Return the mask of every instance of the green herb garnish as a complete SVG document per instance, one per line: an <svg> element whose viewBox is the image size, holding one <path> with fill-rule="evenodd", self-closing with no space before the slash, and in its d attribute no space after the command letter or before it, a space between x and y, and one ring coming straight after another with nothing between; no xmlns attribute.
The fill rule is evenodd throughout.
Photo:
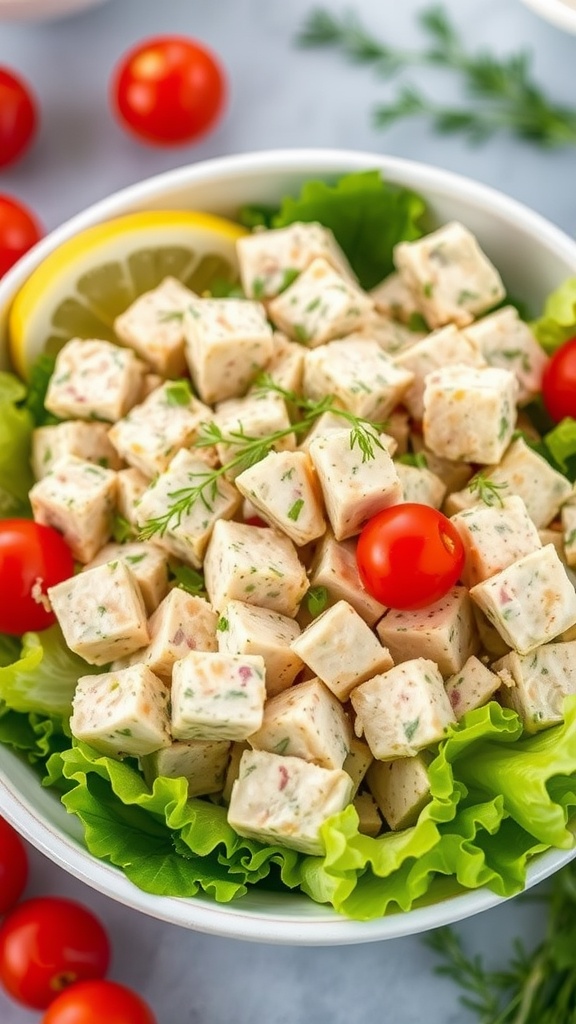
<svg viewBox="0 0 576 1024"><path fill-rule="evenodd" d="M119 514L115 514L113 518L112 527L112 537L115 542L121 544L135 537L135 528L127 519Z"/></svg>
<svg viewBox="0 0 576 1024"><path fill-rule="evenodd" d="M168 383L165 389L165 393L167 402L170 406L188 406L193 396L191 390L189 381L185 379L180 379Z"/></svg>
<svg viewBox="0 0 576 1024"><path fill-rule="evenodd" d="M481 471L469 482L468 489L472 494L477 496L479 500L490 506L498 505L503 508L503 500L500 492L507 489L508 485L507 483L498 484L489 478Z"/></svg>
<svg viewBox="0 0 576 1024"><path fill-rule="evenodd" d="M229 461L219 467L190 475L197 481L189 487L182 488L172 494L172 503L163 515L147 521L140 530L140 539L148 539L157 534L162 535L170 528L179 525L183 516L199 501L211 512L218 493L219 480L231 471L242 472L265 458L279 441L290 435L300 436L306 433L320 415L330 412L340 416L346 424L350 425L350 446L360 448L363 462L373 459L378 448L384 449L378 434L383 425L357 417L335 405L333 396L326 396L318 402L305 398L276 384L268 374L262 374L256 379L255 394L277 393L301 413L301 419L287 427L279 429L264 436L252 436L247 434L241 424L237 430L223 431L213 420L200 425L194 447L198 448L211 447L220 444L231 448L236 452Z"/></svg>
<svg viewBox="0 0 576 1024"><path fill-rule="evenodd" d="M326 587L322 586L314 586L309 589L306 595L306 605L309 613L315 618L318 616L327 608L329 596Z"/></svg>
<svg viewBox="0 0 576 1024"><path fill-rule="evenodd" d="M289 510L287 514L289 519L295 522L297 521L304 505L304 499L297 499L293 504Z"/></svg>
<svg viewBox="0 0 576 1024"><path fill-rule="evenodd" d="M171 570L179 588L194 596L205 596L206 592L204 577L202 573L188 566L175 566Z"/></svg>
<svg viewBox="0 0 576 1024"><path fill-rule="evenodd" d="M396 461L402 464L418 468L419 469L428 469L428 463L426 455L422 452L409 452L398 457Z"/></svg>

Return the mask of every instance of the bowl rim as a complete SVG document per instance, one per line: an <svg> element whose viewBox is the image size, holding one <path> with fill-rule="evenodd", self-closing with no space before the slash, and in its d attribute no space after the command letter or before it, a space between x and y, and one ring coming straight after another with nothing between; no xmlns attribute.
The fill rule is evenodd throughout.
<svg viewBox="0 0 576 1024"><path fill-rule="evenodd" d="M576 9L572 8L561 0L521 0L521 2L550 23L561 29L572 33L576 33Z"/></svg>
<svg viewBox="0 0 576 1024"><path fill-rule="evenodd" d="M303 896L286 895L286 899L306 901L307 910L316 909L306 918L280 911L273 914L243 908L242 899L229 904L218 904L200 896L189 899L151 895L137 888L120 869L98 859L70 835L51 827L0 769L0 812L30 843L66 871L93 888L127 906L164 921L222 937L281 944L310 945L352 944L400 937L425 931L466 918L507 901L486 888L470 890L430 905L365 922L347 919ZM415 190L430 190L437 196L456 197L514 227L538 237L541 247L573 264L576 274L576 242L538 213L494 188L437 167L386 155L338 149L303 149L262 150L207 160L159 174L119 190L72 217L46 236L0 281L0 319L6 315L11 299L34 268L64 240L93 224L138 209L162 198L162 193L188 185L223 183L240 175L265 172L280 174L297 173L300 178L326 176L378 168L392 181L396 179ZM576 849L547 851L529 866L527 888L545 879L576 856Z"/></svg>

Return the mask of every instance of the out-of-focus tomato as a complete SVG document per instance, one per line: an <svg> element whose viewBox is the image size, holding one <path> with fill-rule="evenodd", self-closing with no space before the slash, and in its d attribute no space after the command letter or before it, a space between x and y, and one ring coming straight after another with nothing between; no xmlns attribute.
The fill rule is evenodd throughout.
<svg viewBox="0 0 576 1024"><path fill-rule="evenodd" d="M20 837L10 824L0 817L0 915L4 914L14 906L22 894L28 878L28 858L24 844Z"/></svg>
<svg viewBox="0 0 576 1024"><path fill-rule="evenodd" d="M458 579L464 562L464 548L457 530L448 518L430 506L416 503L400 503L384 510L372 518L363 529L359 537L356 554L359 573L367 591L384 605L397 610L414 610L422 608L442 598Z"/></svg>
<svg viewBox="0 0 576 1024"><path fill-rule="evenodd" d="M566 417L576 418L576 336L563 344L552 356L544 372L542 383L542 391L544 403L551 417L557 422Z"/></svg>
<svg viewBox="0 0 576 1024"><path fill-rule="evenodd" d="M0 632L16 635L29 631L43 630L54 623L55 617L45 606L47 588L72 576L74 572L74 563L72 555L62 536L53 528L25 519L0 519Z"/></svg>
<svg viewBox="0 0 576 1024"><path fill-rule="evenodd" d="M143 141L160 145L177 145L197 140L214 126L222 113L227 93L226 78L220 62L206 47L194 40L179 36L165 36L145 40L122 57L115 70L112 81L111 94L113 107L123 126Z"/></svg>
<svg viewBox="0 0 576 1024"><path fill-rule="evenodd" d="M0 66L0 167L4 167L18 160L27 150L35 134L38 120L36 103L27 84L12 71Z"/></svg>
<svg viewBox="0 0 576 1024"><path fill-rule="evenodd" d="M43 234L42 229L32 212L11 197L0 193L0 278L4 275L29 249L39 241Z"/></svg>
<svg viewBox="0 0 576 1024"><path fill-rule="evenodd" d="M52 1003L42 1018L42 1024L157 1024L157 1019L145 1002L136 993L122 985L109 981L78 982L69 988Z"/></svg>
<svg viewBox="0 0 576 1024"><path fill-rule="evenodd" d="M64 898L48 897L28 900L16 906L0 926L0 982L12 997L26 1006L41 1009L46 1008L64 988L78 980L99 979L105 975L110 961L110 944L104 928L92 912L78 903ZM109 1021L105 1014L101 1020Z"/></svg>

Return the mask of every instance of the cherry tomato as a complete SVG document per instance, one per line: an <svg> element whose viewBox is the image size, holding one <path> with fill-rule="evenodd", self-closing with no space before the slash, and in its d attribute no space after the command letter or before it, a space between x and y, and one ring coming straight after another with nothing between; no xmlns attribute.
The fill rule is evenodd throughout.
<svg viewBox="0 0 576 1024"><path fill-rule="evenodd" d="M43 630L55 621L54 615L45 609L46 589L72 576L74 572L74 563L72 555L62 536L53 528L39 524L31 520L17 519L0 520L0 632L16 635L21 635L28 630Z"/></svg>
<svg viewBox="0 0 576 1024"><path fill-rule="evenodd" d="M101 979L108 969L110 954L109 940L103 927L91 911L76 902L64 898L46 897L31 899L20 903L5 919L0 928L0 981L11 996L26 1006L41 1009L46 1008L64 988L78 980Z"/></svg>
<svg viewBox="0 0 576 1024"><path fill-rule="evenodd" d="M24 844L20 837L10 824L0 817L0 915L4 914L14 906L22 894L28 878L28 858Z"/></svg>
<svg viewBox="0 0 576 1024"><path fill-rule="evenodd" d="M7 166L21 157L27 149L35 134L38 120L36 105L28 86L21 78L6 68L0 67L0 167Z"/></svg>
<svg viewBox="0 0 576 1024"><path fill-rule="evenodd" d="M78 983L67 989L52 1003L42 1018L41 1024L157 1024L157 1019L145 1002L136 993L124 986L110 981L87 981Z"/></svg>
<svg viewBox="0 0 576 1024"><path fill-rule="evenodd" d="M576 418L576 336L563 344L552 356L543 374L542 389L544 403L551 417L557 422L566 417Z"/></svg>
<svg viewBox="0 0 576 1024"><path fill-rule="evenodd" d="M399 610L414 610L422 608L440 599L458 580L464 561L464 549L456 528L443 514L429 506L415 503L403 503L385 509L370 520L362 530L357 545L357 562L360 575L365 587L370 594L384 605Z"/></svg>
<svg viewBox="0 0 576 1024"><path fill-rule="evenodd" d="M43 232L34 215L23 205L6 195L0 194L0 278L42 237Z"/></svg>
<svg viewBox="0 0 576 1024"><path fill-rule="evenodd" d="M222 113L227 93L227 84L223 69L216 57L199 42L179 36L165 36L145 40L122 57L113 75L111 90L113 107L123 126L140 138L150 143L162 145L177 145L197 140L213 127Z"/></svg>

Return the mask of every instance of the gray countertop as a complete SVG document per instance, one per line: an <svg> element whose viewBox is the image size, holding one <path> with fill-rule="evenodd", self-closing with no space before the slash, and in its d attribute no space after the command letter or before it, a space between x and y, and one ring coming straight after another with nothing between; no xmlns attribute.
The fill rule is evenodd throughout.
<svg viewBox="0 0 576 1024"><path fill-rule="evenodd" d="M44 115L39 140L24 161L0 174L0 191L17 195L35 209L49 229L94 201L134 181L187 162L221 154L278 147L321 146L369 150L427 161L496 186L538 210L573 235L576 231L575 149L547 152L503 137L475 150L458 138L439 138L419 122L403 122L384 134L372 127L369 110L377 100L391 95L393 86L379 81L369 69L347 66L335 55L298 51L291 42L313 0L212 0L114 0L100 8L65 20L39 25L0 24L0 62L21 71L34 85ZM343 948L308 949L257 945L209 937L144 918L83 886L31 850L33 874L29 892L67 894L85 901L101 915L111 932L114 948L113 977L137 988L152 1003L161 1024L287 1024L393 1020L397 1024L466 1024L471 1018L459 1008L452 983L433 974L433 956L417 938ZM196 146L170 150L144 148L125 135L113 121L107 103L107 84L113 64L128 47L147 35L180 31L206 41L221 57L231 77L231 99L227 113L216 131ZM543 24L516 0L449 0L449 6L470 44L504 50L524 45L533 50L537 75L559 101L574 103L572 70L576 61L576 39ZM500 965L516 934L535 942L543 929L542 910L537 902L516 900L458 926L469 947ZM355 8L375 31L406 47L414 41L416 11L423 6L418 0L355 0ZM451 78L438 71L418 75L439 99L458 101ZM20 1009L0 994L1 1024L26 1024L39 1018ZM337 10L344 5L324 0Z"/></svg>

